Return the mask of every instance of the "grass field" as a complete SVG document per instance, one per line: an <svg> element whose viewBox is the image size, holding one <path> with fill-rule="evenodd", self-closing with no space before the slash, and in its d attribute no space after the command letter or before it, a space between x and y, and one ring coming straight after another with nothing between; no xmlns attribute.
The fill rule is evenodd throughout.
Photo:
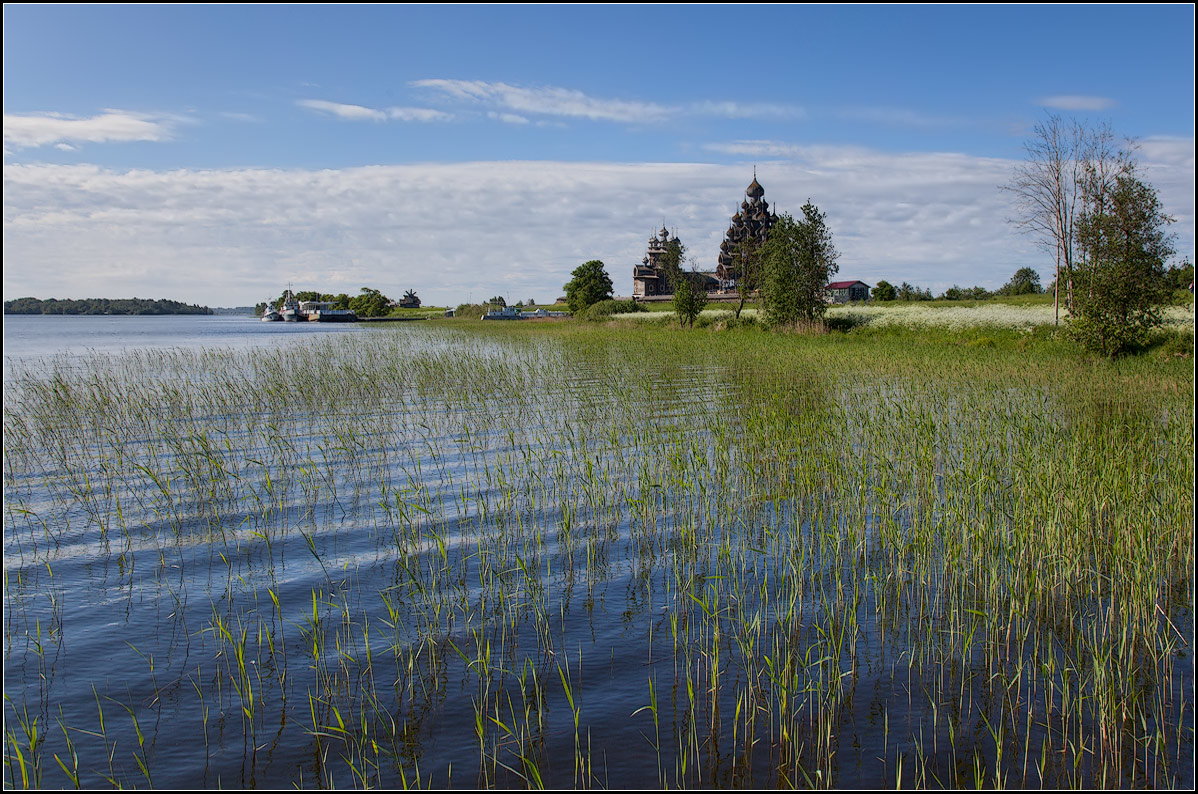
<svg viewBox="0 0 1198 794"><path fill-rule="evenodd" d="M847 332L809 334L661 327L631 321L508 323L440 319L367 328L278 352L159 351L46 362L17 371L5 387L5 784L9 788L95 786L582 787L1193 787L1194 407L1192 337L1170 330L1147 352L1111 361L1086 354L1049 325L981 322L860 323Z"/></svg>

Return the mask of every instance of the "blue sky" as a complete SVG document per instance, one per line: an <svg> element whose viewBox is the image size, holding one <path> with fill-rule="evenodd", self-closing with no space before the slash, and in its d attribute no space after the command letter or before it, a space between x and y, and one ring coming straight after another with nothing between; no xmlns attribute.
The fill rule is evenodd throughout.
<svg viewBox="0 0 1198 794"><path fill-rule="evenodd" d="M998 287L1020 266L1032 266L1050 281L1052 259L1006 221L1016 212L1002 190L1034 124L1050 113L1109 125L1140 142L1139 158L1175 223L1179 254L1194 257L1194 14L1192 5L1122 6L4 6L4 297L164 297L213 305L250 305L286 287L353 293L368 285L396 297L414 288L427 303L450 304L503 294L510 300L555 298L580 262L602 258L622 295L652 231L664 223L679 233L699 269L712 269L722 234L755 169L770 202L794 214L808 197L825 212L841 255L839 277L914 282L939 292L952 284Z"/></svg>

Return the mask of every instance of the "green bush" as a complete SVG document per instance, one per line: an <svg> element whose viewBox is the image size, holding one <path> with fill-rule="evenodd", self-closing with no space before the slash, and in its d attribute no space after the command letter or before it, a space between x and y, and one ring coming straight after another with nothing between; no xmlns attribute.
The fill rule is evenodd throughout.
<svg viewBox="0 0 1198 794"><path fill-rule="evenodd" d="M715 326L717 330L752 329L758 329L763 327L756 316L747 314L743 314L738 318L733 315L725 315L719 319Z"/></svg>
<svg viewBox="0 0 1198 794"><path fill-rule="evenodd" d="M474 319L479 319L488 311L490 307L482 304L476 304L465 303L457 306L455 313L455 317Z"/></svg>
<svg viewBox="0 0 1198 794"><path fill-rule="evenodd" d="M641 304L633 300L623 300L605 299L597 302L580 311L576 316L580 319L592 321L601 321L609 318L615 314L620 314L640 312L645 312L649 310Z"/></svg>
<svg viewBox="0 0 1198 794"><path fill-rule="evenodd" d="M1194 350L1194 335L1191 329L1184 328L1180 329L1168 328L1170 329L1155 329L1153 333L1149 335L1147 346L1150 350L1157 352L1163 357L1192 357Z"/></svg>

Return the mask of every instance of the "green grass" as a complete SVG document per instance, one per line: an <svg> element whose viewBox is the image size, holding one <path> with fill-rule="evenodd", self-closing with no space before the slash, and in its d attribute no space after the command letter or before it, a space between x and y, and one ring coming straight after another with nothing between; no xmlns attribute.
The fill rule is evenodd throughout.
<svg viewBox="0 0 1198 794"><path fill-rule="evenodd" d="M20 370L5 387L6 785L177 784L169 749L181 741L228 776L245 769L259 785L575 787L681 786L1176 787L1193 779L1193 366L1180 332L1164 332L1155 348L1113 362L1086 354L1051 327L865 325L843 334L617 324L442 321L376 327L280 352L145 352ZM91 605L123 593L157 620L145 638L114 636L107 660L144 698L100 678L82 708L68 697L73 643L102 615ZM139 574L73 584L62 572L78 566ZM439 731L472 740L447 763ZM609 772L634 757L640 765L625 779Z"/></svg>

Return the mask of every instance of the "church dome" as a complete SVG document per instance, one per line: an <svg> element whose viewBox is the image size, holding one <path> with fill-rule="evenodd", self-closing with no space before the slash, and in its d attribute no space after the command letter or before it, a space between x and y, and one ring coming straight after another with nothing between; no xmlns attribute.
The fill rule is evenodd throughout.
<svg viewBox="0 0 1198 794"><path fill-rule="evenodd" d="M758 182L755 177L746 190L746 195L752 198L761 198L764 194L764 189Z"/></svg>

